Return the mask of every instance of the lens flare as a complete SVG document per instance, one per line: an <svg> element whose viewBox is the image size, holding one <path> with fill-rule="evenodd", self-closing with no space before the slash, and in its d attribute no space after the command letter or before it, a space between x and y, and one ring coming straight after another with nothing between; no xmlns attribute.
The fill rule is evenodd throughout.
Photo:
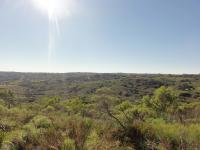
<svg viewBox="0 0 200 150"><path fill-rule="evenodd" d="M52 55L56 48L56 40L57 38L60 34L59 20L63 19L65 17L70 15L70 12L73 6L74 0L32 0L35 7L37 8L44 14L48 17L49 21L49 36L48 53L48 60L51 60Z"/></svg>
<svg viewBox="0 0 200 150"><path fill-rule="evenodd" d="M33 4L43 12L43 13L48 15L49 19L54 19L55 17L60 18L65 17L63 16L69 15L70 11L69 12L72 1L70 0L33 0Z"/></svg>

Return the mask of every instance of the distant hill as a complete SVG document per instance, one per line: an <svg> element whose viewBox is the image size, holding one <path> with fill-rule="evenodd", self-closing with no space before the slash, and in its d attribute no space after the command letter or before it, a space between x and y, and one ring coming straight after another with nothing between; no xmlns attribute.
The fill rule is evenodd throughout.
<svg viewBox="0 0 200 150"><path fill-rule="evenodd" d="M172 86L179 90L180 94L180 98L183 100L187 98L187 100L200 99L200 75L174 75L152 74L139 74L107 73L45 73L30 73L8 72L0 72L0 89L7 89L12 91L18 97L19 101L34 101L39 97L47 95L52 96L59 95L64 99L69 97L78 96L86 96L89 94L95 93L96 90L103 87L108 87L112 89L116 96L133 101L140 100L144 95L151 94L157 88L161 86Z"/></svg>

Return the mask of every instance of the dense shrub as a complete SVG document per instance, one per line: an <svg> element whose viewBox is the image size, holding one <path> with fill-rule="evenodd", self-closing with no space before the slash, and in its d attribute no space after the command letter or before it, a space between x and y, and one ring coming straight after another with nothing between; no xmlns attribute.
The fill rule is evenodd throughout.
<svg viewBox="0 0 200 150"><path fill-rule="evenodd" d="M35 116L32 121L36 128L49 128L51 125L51 120L47 117L46 116L38 115L39 116Z"/></svg>
<svg viewBox="0 0 200 150"><path fill-rule="evenodd" d="M75 141L75 145L76 149L81 150L85 149L85 144L88 137L90 133L92 126L92 120L85 118L86 119L76 118L71 118L73 119L69 120L67 131L67 135L72 139Z"/></svg>
<svg viewBox="0 0 200 150"><path fill-rule="evenodd" d="M200 142L200 128L198 124L192 124L185 126L181 124L175 123L166 123L164 120L160 119L150 119L142 123L139 127L147 139L151 139L158 142L160 144L164 145L166 149L198 149L198 148L200 145L199 140Z"/></svg>
<svg viewBox="0 0 200 150"><path fill-rule="evenodd" d="M69 138L66 138L64 141L62 148L62 150L75 150L75 141Z"/></svg>
<svg viewBox="0 0 200 150"><path fill-rule="evenodd" d="M175 90L174 81L159 76L155 79L152 77L142 79L136 75L137 80L126 77L119 80L112 80L100 82L98 81L85 82L79 86L79 81L68 85L72 91L66 91L73 95L65 95L65 97L52 97L46 96L39 97L35 102L29 103L24 103L18 102L9 106L8 101L0 100L0 149L30 150L34 149L49 150L140 150L194 150L200 148L200 130L199 126L200 120L200 102L192 97L188 97L187 101L180 96L180 93L186 92L193 95L194 92L199 90L198 83L194 84L195 89L181 91L181 89ZM46 82L40 82L36 83L31 81L35 89L39 85L45 86ZM51 87L48 86L49 94L54 86L53 82ZM145 96L141 99L143 95L140 90L145 91ZM160 85L169 85L174 87L165 87ZM159 88L153 92L155 86ZM5 95L0 95L0 97L6 98ZM60 90L62 88L56 87Z"/></svg>
<svg viewBox="0 0 200 150"><path fill-rule="evenodd" d="M4 132L0 131L0 148L1 148L4 138L5 135Z"/></svg>

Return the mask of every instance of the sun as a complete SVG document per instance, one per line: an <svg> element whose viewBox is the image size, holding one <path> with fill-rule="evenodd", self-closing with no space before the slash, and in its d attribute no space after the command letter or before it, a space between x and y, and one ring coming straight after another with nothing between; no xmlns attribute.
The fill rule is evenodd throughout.
<svg viewBox="0 0 200 150"><path fill-rule="evenodd" d="M69 2L71 1L67 0L32 0L34 5L41 10L41 11L47 15L48 15L49 19L56 18L54 17L60 18L68 14L69 12Z"/></svg>
<svg viewBox="0 0 200 150"><path fill-rule="evenodd" d="M31 4L33 1L33 4L35 7L36 8L48 17L49 32L48 49L48 59L50 62L53 52L55 52L56 43L56 39L60 34L60 23L59 25L60 20L64 19L65 16L69 16L74 7L75 0L31 0Z"/></svg>

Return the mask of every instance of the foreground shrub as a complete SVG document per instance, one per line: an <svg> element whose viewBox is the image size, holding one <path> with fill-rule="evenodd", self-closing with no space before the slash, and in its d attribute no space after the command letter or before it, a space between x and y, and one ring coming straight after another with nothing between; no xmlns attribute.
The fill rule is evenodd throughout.
<svg viewBox="0 0 200 150"><path fill-rule="evenodd" d="M75 150L75 141L69 138L66 138L64 141L62 148L62 150Z"/></svg>
<svg viewBox="0 0 200 150"><path fill-rule="evenodd" d="M0 113L1 115L5 114L8 110L7 107L3 106L5 105L0 104Z"/></svg>
<svg viewBox="0 0 200 150"><path fill-rule="evenodd" d="M92 122L91 120L86 118L82 119L78 117L79 118L73 118L70 120L69 120L68 124L67 133L69 137L75 141L75 146L77 150L81 150L85 149L85 144L88 137L90 133L92 126Z"/></svg>
<svg viewBox="0 0 200 150"><path fill-rule="evenodd" d="M24 131L22 130L14 130L16 131L12 131L6 134L5 135L4 139L2 143L2 149L17 150L21 148L24 142L23 139L24 135Z"/></svg>
<svg viewBox="0 0 200 150"><path fill-rule="evenodd" d="M155 90L154 95L152 97L148 96L144 96L143 98L143 102L146 106L155 110L158 114L160 116L167 119L168 114L173 114L177 107L177 95L175 91L171 88L162 86L162 87L159 88Z"/></svg>
<svg viewBox="0 0 200 150"><path fill-rule="evenodd" d="M1 148L4 138L5 135L4 132L0 131L0 148Z"/></svg>
<svg viewBox="0 0 200 150"><path fill-rule="evenodd" d="M29 122L34 115L34 112L22 107L14 107L10 109L9 110L7 114L7 115L10 119L15 120L17 121L19 126L20 126Z"/></svg>
<svg viewBox="0 0 200 150"><path fill-rule="evenodd" d="M50 127L50 128L42 130L42 133L41 131L38 139L38 142L42 150L43 149L51 149L49 150L53 149L51 150L57 149L61 149L62 147L63 139L62 132L59 131L52 127Z"/></svg>
<svg viewBox="0 0 200 150"><path fill-rule="evenodd" d="M49 128L51 125L51 121L48 117L40 115L39 115L35 117L34 117L32 121L33 123L36 127L37 128Z"/></svg>
<svg viewBox="0 0 200 150"><path fill-rule="evenodd" d="M37 144L38 142L37 141L40 134L40 130L37 129L33 123L30 123L26 125L23 127L23 129L25 132L24 140L28 143L32 143Z"/></svg>
<svg viewBox="0 0 200 150"><path fill-rule="evenodd" d="M192 124L185 126L181 124L175 123L166 123L164 120L160 119L151 119L153 120L149 120L143 123L139 127L142 132L146 137L146 138L151 139L156 142L161 144L167 149L198 149L200 146L200 142L199 144L200 138L200 128L198 124Z"/></svg>
<svg viewBox="0 0 200 150"><path fill-rule="evenodd" d="M14 129L18 126L17 122L13 120L14 121L6 119L1 119L0 122L0 130L5 132L9 132Z"/></svg>

